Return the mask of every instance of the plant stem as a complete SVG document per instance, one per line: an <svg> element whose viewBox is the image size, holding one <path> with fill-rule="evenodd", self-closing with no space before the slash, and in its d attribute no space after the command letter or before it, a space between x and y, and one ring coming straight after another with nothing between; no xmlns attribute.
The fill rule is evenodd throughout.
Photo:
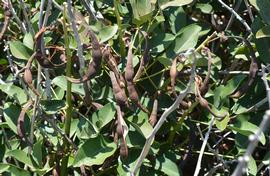
<svg viewBox="0 0 270 176"><path fill-rule="evenodd" d="M120 48L120 54L123 59L125 56L125 45L123 40L123 36L122 27L120 15L118 10L119 2L118 0L114 0L114 4L116 19L117 19L118 31L119 38Z"/></svg>
<svg viewBox="0 0 270 176"><path fill-rule="evenodd" d="M67 29L67 24L66 8L66 4L64 5L63 18L64 16L63 21L64 39L65 47L67 63L66 66L66 75L67 77L71 77L71 70L72 66L71 59L71 52L69 46L69 39ZM72 110L71 91L72 86L71 82L67 81L66 101L67 105L66 113L66 117L64 125L64 130L65 134L69 137L70 129L72 114ZM61 167L61 171L60 175L67 175L68 155L66 155L62 160ZM69 144L67 140L65 138L64 141L64 150L66 154L68 152Z"/></svg>

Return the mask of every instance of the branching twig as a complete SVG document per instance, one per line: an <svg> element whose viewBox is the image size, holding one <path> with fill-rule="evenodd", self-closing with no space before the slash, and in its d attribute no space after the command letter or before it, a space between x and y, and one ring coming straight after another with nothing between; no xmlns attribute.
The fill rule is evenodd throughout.
<svg viewBox="0 0 270 176"><path fill-rule="evenodd" d="M250 33L252 33L251 28L250 27L244 19L239 15L231 8L227 5L221 0L218 0L219 4L220 3L228 10L234 15L235 15L236 18L245 26L246 30Z"/></svg>
<svg viewBox="0 0 270 176"><path fill-rule="evenodd" d="M181 93L179 95L176 100L169 108L165 110L159 120L151 133L147 138L145 144L141 153L138 159L137 160L135 167L133 169L130 174L132 176L136 175L144 159L147 155L150 149L152 143L155 137L155 135L162 125L166 119L168 115L169 115L178 107L180 103L189 92L190 92L191 86L194 81L195 76L196 58L195 54L193 49L192 48L193 58L193 62L191 74L189 81L185 90ZM188 53L192 50L189 50L185 53Z"/></svg>
<svg viewBox="0 0 270 176"><path fill-rule="evenodd" d="M244 0L245 5L246 5L249 16L251 20L252 23L254 21L254 17L252 13L251 6L250 6L248 1L246 0Z"/></svg>
<svg viewBox="0 0 270 176"><path fill-rule="evenodd" d="M201 163L203 154L208 140L212 127L215 117L213 116L212 115L211 119L207 133L205 135L205 139L204 137L203 143L201 147L200 153L198 158L196 168L194 174L194 176L200 175L199 174L201 167Z"/></svg>
<svg viewBox="0 0 270 176"><path fill-rule="evenodd" d="M233 176L241 176L243 171L244 170L245 170L247 163L249 160L253 152L257 146L259 139L263 132L268 128L270 121L270 110L268 110L265 112L265 116L264 114L263 119L259 126L259 127L255 134L250 135L249 138L250 142L244 155L239 157L238 160L239 162L237 166L232 175Z"/></svg>
<svg viewBox="0 0 270 176"><path fill-rule="evenodd" d="M232 14L227 25L225 29L226 31L230 28L232 23L235 16L233 13ZM239 0L235 2L237 2L237 3L234 8L234 11L237 11L239 8L242 2L242 0Z"/></svg>

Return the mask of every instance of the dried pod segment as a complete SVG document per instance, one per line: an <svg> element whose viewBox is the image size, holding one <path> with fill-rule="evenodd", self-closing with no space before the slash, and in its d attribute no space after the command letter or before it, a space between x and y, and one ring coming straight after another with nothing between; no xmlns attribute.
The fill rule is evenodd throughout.
<svg viewBox="0 0 270 176"><path fill-rule="evenodd" d="M0 33L0 39L1 41L4 34L7 29L10 22L10 20L12 16L10 9L9 2L7 1L8 2L4 2L4 21L1 32Z"/></svg>
<svg viewBox="0 0 270 176"><path fill-rule="evenodd" d="M23 140L29 143L30 143L26 137L25 134L25 130L24 125L25 115L27 111L32 105L33 101L32 103L32 100L29 100L22 108L19 116L17 122L17 132L19 137Z"/></svg>
<svg viewBox="0 0 270 176"><path fill-rule="evenodd" d="M171 85L173 93L175 93L175 87L177 72L177 66L176 68L177 64L177 56L173 61L170 69L170 73Z"/></svg>
<svg viewBox="0 0 270 176"><path fill-rule="evenodd" d="M119 71L116 60L115 60L114 56L111 55L110 50L111 49L105 49L104 53L103 54L103 58L107 64L110 70L113 71L119 84L121 88L125 87L124 79L123 78Z"/></svg>
<svg viewBox="0 0 270 176"><path fill-rule="evenodd" d="M204 96L208 91L209 87L209 83L211 71L212 61L212 56L210 51L207 47L206 49L208 61L208 67L207 74L201 86L200 85L200 90L201 96Z"/></svg>
<svg viewBox="0 0 270 176"><path fill-rule="evenodd" d="M197 98L199 101L200 105L204 108L206 108L209 112L210 113L215 117L221 120L222 119L226 117L226 113L225 115L219 115L217 114L211 109L207 100L201 96L199 84L198 80L196 80L195 83L195 89Z"/></svg>
<svg viewBox="0 0 270 176"><path fill-rule="evenodd" d="M79 79L69 78L69 77L67 78L70 82L78 84L79 83L85 82L93 78L96 74L100 67L102 58L102 53L101 51L99 42L96 36L92 30L90 29L89 28L88 34L90 37L92 45L92 60L90 64L88 65L88 69L83 77Z"/></svg>
<svg viewBox="0 0 270 176"><path fill-rule="evenodd" d="M122 112L120 106L117 105L116 109L117 111L117 122L116 131L118 138L120 142L120 156L124 158L126 158L128 155L128 149L125 139L125 135L126 137L127 131L129 129L125 128L127 129L124 128L126 125L124 121Z"/></svg>
<svg viewBox="0 0 270 176"><path fill-rule="evenodd" d="M48 27L42 27L36 34L34 38L35 42L36 52L35 57L34 57L42 67L46 68L50 68L59 67L63 66L65 64L56 64L52 63L50 59L44 54L42 52L42 42L43 34L49 29L51 29ZM63 52L61 47L56 47L55 49L59 50Z"/></svg>
<svg viewBox="0 0 270 176"><path fill-rule="evenodd" d="M145 46L144 50L143 57L140 62L140 65L135 76L133 80L134 80L134 82L141 77L142 74L145 68L149 61L150 55L150 50L148 42L148 34L145 32L144 31L140 31L143 35L145 42Z"/></svg>
<svg viewBox="0 0 270 176"><path fill-rule="evenodd" d="M255 78L258 70L258 65L254 49L253 48L249 41L244 38L241 38L244 42L248 48L250 53L251 61L250 67L249 70L249 74L247 82L246 82L240 87L238 91L229 96L232 98L238 98L245 94L254 81Z"/></svg>
<svg viewBox="0 0 270 176"><path fill-rule="evenodd" d="M112 84L113 92L117 103L120 107L127 106L128 104L127 96L126 95L124 90L120 87L119 83L118 83L114 73L111 70L110 72L110 77Z"/></svg>
<svg viewBox="0 0 270 176"><path fill-rule="evenodd" d="M32 74L30 69L28 68L26 68L24 72L24 77L23 75L24 80L28 85L31 84L32 84L32 79L33 81L32 76Z"/></svg>
<svg viewBox="0 0 270 176"><path fill-rule="evenodd" d="M133 56L132 51L132 44L130 43L128 51L127 61L125 73L125 78L127 82L127 88L129 95L130 99L143 111L147 113L149 113L149 111L140 103L138 94L135 87L133 80L134 69L133 68L133 62L132 60Z"/></svg>
<svg viewBox="0 0 270 176"><path fill-rule="evenodd" d="M157 117L158 105L158 101L159 100L155 99L153 105L153 106L151 114L149 118L149 122L153 127L155 125L157 121Z"/></svg>

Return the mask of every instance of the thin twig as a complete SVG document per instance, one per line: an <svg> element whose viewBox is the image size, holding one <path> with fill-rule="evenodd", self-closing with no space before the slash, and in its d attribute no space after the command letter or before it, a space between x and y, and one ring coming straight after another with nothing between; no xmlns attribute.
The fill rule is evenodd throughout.
<svg viewBox="0 0 270 176"><path fill-rule="evenodd" d="M259 139L260 137L263 133L268 127L270 122L270 110L268 110L265 112L265 116L264 114L263 119L259 126L259 127L255 134L250 135L249 138L250 142L244 155L239 157L238 160L239 162L237 166L232 175L233 176L241 176L246 169L245 169L247 164L250 159L251 156L258 144Z"/></svg>
<svg viewBox="0 0 270 176"><path fill-rule="evenodd" d="M232 14L226 27L225 30L226 31L231 27L233 20L235 16L236 15ZM242 0L238 0L237 3L234 8L234 11L237 11L239 8L242 2Z"/></svg>
<svg viewBox="0 0 270 176"><path fill-rule="evenodd" d="M11 0L8 0L8 4L9 3L12 15L13 16L20 27L22 32L25 34L26 34L26 29L24 23L20 20L15 11L13 7L12 2Z"/></svg>
<svg viewBox="0 0 270 176"><path fill-rule="evenodd" d="M71 22L71 26L74 33L75 40L77 44L77 55L79 59L80 66L80 70L79 71L81 76L84 75L83 70L85 66L85 58L83 54L83 49L81 41L79 35L77 27L76 28L75 18L73 14L72 9L71 0L67 0L67 6L69 21ZM75 12L75 9L74 10Z"/></svg>
<svg viewBox="0 0 270 176"><path fill-rule="evenodd" d="M26 7L24 1L23 0L19 0L20 4L20 5L22 9L23 14L28 28L28 32L30 32L33 37L34 35L34 30L32 24L29 19L28 15L26 11Z"/></svg>
<svg viewBox="0 0 270 176"><path fill-rule="evenodd" d="M220 3L228 10L233 14L234 14L237 19L245 26L246 30L250 33L252 33L251 28L250 27L244 19L239 15L231 8L222 1L223 0L218 0L219 4Z"/></svg>
<svg viewBox="0 0 270 176"><path fill-rule="evenodd" d="M98 21L98 20L93 11L93 7L92 9L91 7L85 0L81 0L82 5L83 5L89 14L92 20L93 18L94 21Z"/></svg>
<svg viewBox="0 0 270 176"><path fill-rule="evenodd" d="M215 117L213 116L212 115L211 119L207 133L205 135L205 139L204 137L203 143L201 147L200 153L198 158L196 168L194 174L194 176L198 176L201 168L201 163L204 151L209 137L212 127Z"/></svg>
<svg viewBox="0 0 270 176"><path fill-rule="evenodd" d="M191 52L193 56L193 62L191 74L189 81L185 90L181 93L179 95L176 100L169 108L165 110L154 128L151 133L146 139L146 141L142 151L138 159L137 160L136 164L132 171L130 173L131 176L135 176L137 173L144 159L147 155L150 149L152 143L155 137L155 135L165 121L168 116L169 115L175 110L176 110L180 103L189 92L190 92L191 86L194 81L195 76L196 60L197 60L193 49L189 49L185 54L189 54Z"/></svg>
<svg viewBox="0 0 270 176"><path fill-rule="evenodd" d="M252 23L254 21L254 17L252 13L251 7L248 2L247 0L244 0L245 5L246 5L249 16L251 20Z"/></svg>

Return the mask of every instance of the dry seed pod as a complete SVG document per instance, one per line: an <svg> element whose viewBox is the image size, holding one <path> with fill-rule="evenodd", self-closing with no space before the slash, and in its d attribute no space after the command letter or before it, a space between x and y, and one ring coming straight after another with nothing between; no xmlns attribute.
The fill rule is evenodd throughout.
<svg viewBox="0 0 270 176"><path fill-rule="evenodd" d="M208 69L207 74L201 86L200 85L200 90L201 96L203 96L208 92L209 86L209 82L211 71L212 60L212 56L210 51L207 47L206 50L208 58Z"/></svg>
<svg viewBox="0 0 270 176"><path fill-rule="evenodd" d="M78 79L71 78L67 77L67 78L70 82L78 84L79 83L85 82L95 77L96 74L99 69L101 64L102 54L100 47L100 45L96 36L92 30L90 29L89 28L88 35L90 36L92 45L92 56L93 60L91 62L88 66L88 70L87 70L85 75L82 78Z"/></svg>
<svg viewBox="0 0 270 176"><path fill-rule="evenodd" d="M172 91L175 92L175 87L177 72L177 67L176 69L177 62L177 58L175 58L172 63L172 65L170 69L170 73L171 83Z"/></svg>
<svg viewBox="0 0 270 176"><path fill-rule="evenodd" d="M24 72L24 77L23 77L25 82L29 85L33 84L32 83L32 79L33 81L32 76L32 74L30 69L28 68L26 68Z"/></svg>
<svg viewBox="0 0 270 176"><path fill-rule="evenodd" d="M25 136L25 132L24 123L26 111L30 108L33 102L31 101L33 100L29 100L23 107L21 110L20 114L17 121L17 132L19 137L29 143L30 143Z"/></svg>
<svg viewBox="0 0 270 176"><path fill-rule="evenodd" d="M149 123L153 126L156 124L157 120L157 116L158 104L158 100L156 99L155 98L154 102L151 114L149 118Z"/></svg>
<svg viewBox="0 0 270 176"><path fill-rule="evenodd" d="M132 57L133 59L132 49L132 45L130 42L128 52L126 68L125 73L125 78L127 82L127 87L130 99L143 111L147 113L149 113L149 111L140 103L138 94L136 90L135 86L133 82L133 76L134 72L133 65Z"/></svg>
<svg viewBox="0 0 270 176"><path fill-rule="evenodd" d="M124 158L127 158L128 154L128 148L126 142L124 138L121 138L120 149L120 156Z"/></svg>
<svg viewBox="0 0 270 176"><path fill-rule="evenodd" d="M112 82L113 91L117 104L121 106L121 107L123 106L127 106L128 104L127 97L124 90L122 89L121 88L117 81L115 76L113 72L111 70L110 73L111 82Z"/></svg>

